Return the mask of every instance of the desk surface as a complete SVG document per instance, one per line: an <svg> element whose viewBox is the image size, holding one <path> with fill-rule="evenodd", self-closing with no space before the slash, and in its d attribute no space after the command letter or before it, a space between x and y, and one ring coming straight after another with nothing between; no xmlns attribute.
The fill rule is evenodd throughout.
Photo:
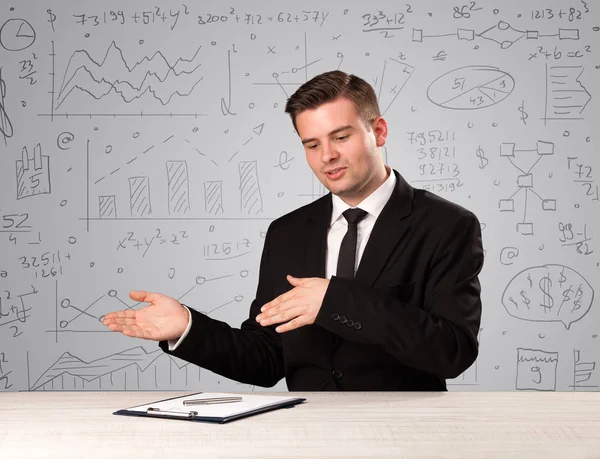
<svg viewBox="0 0 600 459"><path fill-rule="evenodd" d="M1 459L58 457L149 458L199 457L324 458L457 457L600 458L600 392L535 392L339 393L292 393L307 398L307 402L292 409L274 411L220 425L179 420L117 416L112 414L115 410L192 392L25 392L0 394L0 455Z"/></svg>

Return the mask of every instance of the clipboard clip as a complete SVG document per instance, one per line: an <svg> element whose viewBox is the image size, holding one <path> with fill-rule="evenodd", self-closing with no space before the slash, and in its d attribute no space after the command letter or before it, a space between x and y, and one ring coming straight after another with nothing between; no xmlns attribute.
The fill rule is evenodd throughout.
<svg viewBox="0 0 600 459"><path fill-rule="evenodd" d="M187 418L192 418L197 416L198 412L196 411L183 412L175 411L162 410L158 408L149 407L146 411L147 414L167 416L175 416Z"/></svg>

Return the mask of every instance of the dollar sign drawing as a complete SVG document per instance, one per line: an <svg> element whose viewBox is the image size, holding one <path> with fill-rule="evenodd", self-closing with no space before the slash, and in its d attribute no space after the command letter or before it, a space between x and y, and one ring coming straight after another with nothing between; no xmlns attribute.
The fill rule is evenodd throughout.
<svg viewBox="0 0 600 459"><path fill-rule="evenodd" d="M574 293L571 287L571 285L567 290L563 291L563 302L566 302L571 300L571 298L570 294Z"/></svg>
<svg viewBox="0 0 600 459"><path fill-rule="evenodd" d="M524 107L524 101L522 101L522 104L518 109L521 114L521 118L522 122L526 125L527 123L526 119L527 120L529 116L527 112L525 112Z"/></svg>
<svg viewBox="0 0 600 459"><path fill-rule="evenodd" d="M552 285L552 282L549 276L544 276L540 281L538 285L543 294L542 302L540 306L546 309L551 309L554 305L554 300L550 293L550 289Z"/></svg>
<svg viewBox="0 0 600 459"><path fill-rule="evenodd" d="M485 153L483 149L479 146L477 150L476 155L480 160L480 164L478 168L483 169L488 165L489 161L485 156Z"/></svg>
<svg viewBox="0 0 600 459"><path fill-rule="evenodd" d="M521 297L523 298L523 302L528 309L529 309L529 305L531 301L530 301L526 295L526 293L523 289L520 293Z"/></svg>
<svg viewBox="0 0 600 459"><path fill-rule="evenodd" d="M49 15L48 23L49 22L50 22L52 27L52 30L55 31L54 25L55 19L56 21L56 16L52 11L51 9L48 9L47 12Z"/></svg>
<svg viewBox="0 0 600 459"><path fill-rule="evenodd" d="M566 281L566 277L564 275L564 268L561 270L559 282L559 286L563 287L562 286L562 284Z"/></svg>

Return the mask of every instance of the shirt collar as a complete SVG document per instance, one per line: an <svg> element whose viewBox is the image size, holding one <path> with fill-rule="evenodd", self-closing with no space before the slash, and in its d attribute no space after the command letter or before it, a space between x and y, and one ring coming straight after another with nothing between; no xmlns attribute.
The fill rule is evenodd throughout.
<svg viewBox="0 0 600 459"><path fill-rule="evenodd" d="M395 187L396 179L394 172L389 166L385 166L388 173L387 179L372 193L356 206L377 218L385 205L391 196ZM336 195L332 194L332 206L333 204L330 226L332 225L341 217L342 213L351 207L339 197Z"/></svg>

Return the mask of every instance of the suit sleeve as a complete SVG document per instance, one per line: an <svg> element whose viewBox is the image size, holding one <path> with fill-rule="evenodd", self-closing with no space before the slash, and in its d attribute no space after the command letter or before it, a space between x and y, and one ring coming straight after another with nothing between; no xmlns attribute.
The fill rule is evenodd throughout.
<svg viewBox="0 0 600 459"><path fill-rule="evenodd" d="M454 378L470 367L478 355L478 334L481 316L480 284L478 276L483 266L483 253L480 226L476 216L465 211L443 238L435 251L425 282L424 304L418 307L406 303L395 297L385 295L351 280L332 277L315 323L346 339L365 344L379 346L403 364L445 378ZM352 319L355 326L350 327L338 320L342 313L345 318Z"/></svg>
<svg viewBox="0 0 600 459"><path fill-rule="evenodd" d="M267 232L261 259L259 279L256 298L251 304L249 318L244 321L239 329L233 328L225 322L213 319L197 311L188 305L192 318L192 324L188 335L173 352L169 351L167 341L159 341L160 348L165 352L218 374L242 383L268 387L272 387L284 377L284 365L280 335L274 331L275 326L263 327L255 321L263 304L273 299L269 262L270 256L269 238L271 227Z"/></svg>

